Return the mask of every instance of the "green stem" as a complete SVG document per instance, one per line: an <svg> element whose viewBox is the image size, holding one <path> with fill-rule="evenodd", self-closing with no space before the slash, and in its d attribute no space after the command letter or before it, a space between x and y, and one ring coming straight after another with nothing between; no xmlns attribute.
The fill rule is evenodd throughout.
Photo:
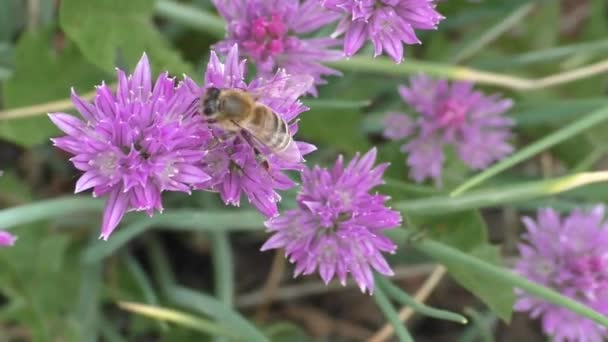
<svg viewBox="0 0 608 342"><path fill-rule="evenodd" d="M103 207L103 203L101 200L78 196L71 196L39 201L34 203L24 205L1 210L0 213L0 226L3 229L9 229L16 226L42 220L58 218L68 215L85 211L101 211Z"/></svg>
<svg viewBox="0 0 608 342"><path fill-rule="evenodd" d="M394 202L393 207L398 210L413 214L420 215L443 214L502 205L522 202L560 193L586 185L595 183L608 181L608 172L604 171L597 172L587 172L573 174L553 179L520 183L511 185L500 186L495 188L469 192L459 196L431 196L418 199Z"/></svg>
<svg viewBox="0 0 608 342"><path fill-rule="evenodd" d="M563 307L588 318L601 325L608 327L608 317L607 317L580 303L574 300L564 296L553 290L537 284L517 275L511 271L491 264L444 244L427 239L423 239L412 243L413 247L437 260L450 260L461 265L464 267L474 269L481 273L485 273L488 276L525 291L532 295L545 300L553 304Z"/></svg>
<svg viewBox="0 0 608 342"><path fill-rule="evenodd" d="M479 37L460 49L456 55L452 60L453 63L457 64L471 57L483 49L488 45L496 40L504 33L516 25L534 9L535 5L534 3L526 3L519 7L511 14L486 31L483 32Z"/></svg>
<svg viewBox="0 0 608 342"><path fill-rule="evenodd" d="M379 287L386 291L386 294L390 297L405 305L409 306L421 314L431 317L443 320L446 320L462 324L467 324L467 319L463 316L449 311L437 309L426 305L426 304L419 302L415 299L385 278L381 276L376 276L375 280Z"/></svg>
<svg viewBox="0 0 608 342"><path fill-rule="evenodd" d="M608 39L604 39L595 41L571 44L538 51L535 51L503 58L495 58L488 60L473 64L477 67L490 68L494 69L501 68L499 69L511 68L515 66L523 66L538 63L543 63L567 57L571 55L585 53L590 54L608 51Z"/></svg>
<svg viewBox="0 0 608 342"><path fill-rule="evenodd" d="M373 297L378 306L389 321L393 326L396 334L401 342L412 342L414 341L412 337L409 333L403 322L399 320L398 314L390 302L387 296L381 288L375 288Z"/></svg>
<svg viewBox="0 0 608 342"><path fill-rule="evenodd" d="M225 33L225 24L223 20L217 16L197 8L169 0L161 0L156 2L155 12L158 16L178 22L198 31L209 33L218 38L224 37Z"/></svg>
<svg viewBox="0 0 608 342"><path fill-rule="evenodd" d="M490 326L496 322L496 316L490 312L483 315L471 308L465 308L465 313L470 316L472 321L473 325L471 332L468 336L462 336L460 342L468 338L469 341L473 341L476 340L475 337L479 336L482 342L495 342Z"/></svg>
<svg viewBox="0 0 608 342"><path fill-rule="evenodd" d="M592 112L583 118L574 122L569 125L550 134L512 155L473 177L457 188L450 195L456 196L485 181L507 169L535 155L572 137L590 128L599 124L608 119L608 106Z"/></svg>
<svg viewBox="0 0 608 342"><path fill-rule="evenodd" d="M372 102L369 100L341 100L319 99L304 99L303 104L312 109L360 109L369 106Z"/></svg>
<svg viewBox="0 0 608 342"><path fill-rule="evenodd" d="M129 253L125 253L124 261L135 282L141 291L143 296L146 303L150 305L157 306L159 305L159 300L147 275L146 272L137 260ZM168 326L164 321L159 321L159 326L161 330L165 332L169 330Z"/></svg>

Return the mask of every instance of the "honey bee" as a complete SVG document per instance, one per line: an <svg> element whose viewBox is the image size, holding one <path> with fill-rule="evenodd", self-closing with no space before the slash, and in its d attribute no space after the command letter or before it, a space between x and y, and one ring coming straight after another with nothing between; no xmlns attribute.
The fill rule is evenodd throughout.
<svg viewBox="0 0 608 342"><path fill-rule="evenodd" d="M266 105L257 101L261 97L269 98L279 93L284 101L294 100L311 87L313 79L308 76L286 76L282 81L273 83L271 87L261 87L252 92L238 88L224 89L213 87L207 88L200 100L200 109L207 122L216 125L227 132L240 134L244 131L254 141L244 138L246 142L252 144L258 160L262 160L267 169L269 161L262 151L266 150L280 158L289 162L298 162L302 159L298 148L292 138L288 122Z"/></svg>

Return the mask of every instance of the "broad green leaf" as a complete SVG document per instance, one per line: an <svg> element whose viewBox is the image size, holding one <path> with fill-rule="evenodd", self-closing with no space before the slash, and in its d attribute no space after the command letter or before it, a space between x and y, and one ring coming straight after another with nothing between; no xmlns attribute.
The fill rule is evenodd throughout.
<svg viewBox="0 0 608 342"><path fill-rule="evenodd" d="M62 0L60 11L60 20L61 26L66 33L79 47L88 60L104 70L113 71L115 66L132 68L139 59L143 52L147 53L156 72L167 70L176 75L190 72L191 68L169 45L153 25L152 18L155 4L155 0L132 0L128 1L116 0L92 1L70 0Z"/></svg>
<svg viewBox="0 0 608 342"><path fill-rule="evenodd" d="M446 215L422 216L408 215L408 221L423 231L425 235L466 252L487 244L487 226L478 211L469 210L465 212Z"/></svg>
<svg viewBox="0 0 608 342"><path fill-rule="evenodd" d="M301 139L330 146L341 152L346 152L350 154L357 152L364 152L370 147L360 125L362 114L356 110L346 110L342 109L328 110L323 110L319 109L304 113L300 122L298 135Z"/></svg>
<svg viewBox="0 0 608 342"><path fill-rule="evenodd" d="M490 276L475 269L451 260L446 259L440 261L446 266L452 277L479 298L503 320L509 322L511 317L515 296L512 286L500 280ZM500 248L488 245L482 245L470 251L469 255L498 266L502 266L502 261L499 249Z"/></svg>
<svg viewBox="0 0 608 342"><path fill-rule="evenodd" d="M494 264L495 256L500 254L494 247L479 249L473 252L473 256L441 243L426 239L422 239L414 242L413 247L421 251L449 267L465 270L469 275L462 280L475 282L471 287L489 284L488 289L492 285L513 287L522 289L532 295L562 307L589 318L602 325L608 327L608 318L587 306L560 294L556 291L533 282L503 267L499 267ZM508 293L494 293L504 298L504 314L507 310L506 305ZM509 289L510 294L512 295L511 289ZM511 311L512 304L509 308Z"/></svg>
<svg viewBox="0 0 608 342"><path fill-rule="evenodd" d="M406 215L409 223L419 228L422 234L466 253L477 256L481 252L485 253L492 248L487 241L487 228L483 219L478 211L469 210L461 213L446 215L424 216L417 216L410 214ZM503 284L498 284L494 279L475 273L475 269L459 268L455 265L451 265L441 261L459 283L481 299L500 317L506 320L510 319L511 312L514 299L509 302L509 297L503 294L496 295L501 292L512 293L512 288ZM491 262L500 263L500 255L492 255Z"/></svg>
<svg viewBox="0 0 608 342"><path fill-rule="evenodd" d="M69 97L71 86L84 91L89 91L93 86L103 80L105 74L84 60L82 56L74 45L67 41L65 46L59 52L51 45L53 34L51 30L34 33L27 32L20 38L15 51L15 73L5 84L4 89L6 107L11 108L37 104ZM60 132L43 113L39 116L19 119L0 121L0 136L16 143L29 146L48 141L48 137L60 135Z"/></svg>
<svg viewBox="0 0 608 342"><path fill-rule="evenodd" d="M72 295L78 291L79 277L79 265L76 258L69 252L70 237L64 234L51 233L45 224L31 224L21 231L17 232L18 240L14 246L0 250L0 263L2 267L0 274L0 287L2 292L8 299L8 306L15 305L13 310L9 312L2 312L2 319L6 321L16 320L31 328L34 340L48 341L57 340L68 340L67 337L76 334L77 330L70 322L69 312L77 302L77 296Z"/></svg>
<svg viewBox="0 0 608 342"><path fill-rule="evenodd" d="M18 29L23 23L25 16L25 10L27 2L22 0L0 0L0 42L11 40Z"/></svg>

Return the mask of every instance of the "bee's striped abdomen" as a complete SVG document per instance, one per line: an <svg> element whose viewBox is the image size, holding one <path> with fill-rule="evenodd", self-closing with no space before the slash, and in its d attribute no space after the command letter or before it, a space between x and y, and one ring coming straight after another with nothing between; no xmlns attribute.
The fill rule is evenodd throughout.
<svg viewBox="0 0 608 342"><path fill-rule="evenodd" d="M267 107L259 104L255 109L250 122L251 128L255 127L257 134L257 138L263 142L268 148L275 152L280 152L286 149L291 142L291 138L287 123L277 114Z"/></svg>

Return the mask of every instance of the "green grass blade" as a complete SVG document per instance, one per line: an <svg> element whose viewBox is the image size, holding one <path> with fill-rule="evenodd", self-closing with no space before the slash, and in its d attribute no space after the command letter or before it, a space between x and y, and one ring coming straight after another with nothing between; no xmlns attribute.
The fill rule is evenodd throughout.
<svg viewBox="0 0 608 342"><path fill-rule="evenodd" d="M233 330L210 321L178 311L161 307L131 302L118 302L118 306L124 310L160 321L169 322L195 330L214 336L226 336L240 339L244 338L238 334Z"/></svg>
<svg viewBox="0 0 608 342"><path fill-rule="evenodd" d="M190 289L178 286L168 287L166 294L170 301L177 305L197 311L213 317L238 331L247 337L247 341L269 341L267 337L251 323L237 312L229 308L223 303L212 297Z"/></svg>
<svg viewBox="0 0 608 342"><path fill-rule="evenodd" d="M477 258L471 256L459 250L444 244L427 239L422 239L412 243L413 247L428 255L439 262L444 262L457 263L475 270L481 273L485 273L489 276L512 286L523 290L537 297L586 317L603 326L608 327L608 318L594 310L574 300L564 296L551 289L530 281L516 274L510 270L493 265Z"/></svg>
<svg viewBox="0 0 608 342"><path fill-rule="evenodd" d="M44 200L6 209L0 210L0 228L7 229L23 224L34 222L42 220L59 218L84 211L101 211L103 208L103 201L87 197L73 196Z"/></svg>
<svg viewBox="0 0 608 342"><path fill-rule="evenodd" d="M608 105L608 99L604 97L602 98L582 98L562 100L556 100L548 102L530 103L525 103L518 105L510 112L510 116L515 120L518 127L528 127L551 124L552 125L567 123L576 119L589 112Z"/></svg>
<svg viewBox="0 0 608 342"><path fill-rule="evenodd" d="M267 337L245 318L237 312L230 308L220 301L208 295L186 288L176 285L174 276L163 249L159 242L154 239L148 240L148 245L156 279L165 297L174 304L186 308L205 314L222 322L246 336L248 341L268 341Z"/></svg>
<svg viewBox="0 0 608 342"><path fill-rule="evenodd" d="M303 100L304 105L305 105L313 110L320 109L360 109L369 106L372 102L369 100L354 101L346 100L340 100L318 99L307 99Z"/></svg>
<svg viewBox="0 0 608 342"><path fill-rule="evenodd" d="M233 307L234 285L234 271L232 253L227 232L211 232L210 236L212 244L212 254L215 277L215 291L218 298L229 307Z"/></svg>
<svg viewBox="0 0 608 342"><path fill-rule="evenodd" d="M98 336L100 329L99 321L100 311L100 296L103 285L102 274L102 263L86 265L82 274L77 315L82 327L84 342L90 341L93 342L98 341Z"/></svg>
<svg viewBox="0 0 608 342"><path fill-rule="evenodd" d="M387 279L381 276L376 276L375 280L379 287L386 291L386 294L403 305L411 306L410 307L420 314L435 318L437 319L446 320L462 324L467 324L467 318L459 314L444 310L437 309L429 306L421 302L419 302Z"/></svg>
<svg viewBox="0 0 608 342"><path fill-rule="evenodd" d="M404 323L399 320L397 312L390 302L387 296L381 288L375 288L373 296L378 306L385 316L393 326L396 334L401 342L412 342L414 341L412 337L405 326Z"/></svg>
<svg viewBox="0 0 608 342"><path fill-rule="evenodd" d="M577 54L581 54L602 53L608 51L608 39L603 39L597 41L578 43L551 48L502 58L494 58L474 63L475 67L486 68L490 68L496 70L506 69L518 66L524 66L539 63L544 63L557 60Z"/></svg>
<svg viewBox="0 0 608 342"><path fill-rule="evenodd" d="M464 309L466 314L471 317L472 324L471 329L467 331L460 337L459 342L471 342L481 340L481 342L495 342L491 326L496 325L497 317L493 313L489 312L482 314L471 308L468 307Z"/></svg>
<svg viewBox="0 0 608 342"><path fill-rule="evenodd" d="M482 172L476 175L454 190L450 195L456 196L480 184L505 170L543 151L580 133L608 119L608 106L595 111L565 127L556 131L528 146L520 150L514 154L506 158Z"/></svg>
<svg viewBox="0 0 608 342"><path fill-rule="evenodd" d="M135 282L141 291L144 298L146 304L157 306L159 305L158 297L145 271L139 262L129 253L125 253L124 260L128 270L132 276ZM159 322L160 328L164 331L168 330L168 326L163 322Z"/></svg>
<svg viewBox="0 0 608 342"><path fill-rule="evenodd" d="M94 262L110 255L136 237L141 234L151 229L161 228L169 230L190 231L203 231L207 232L216 231L229 231L258 230L263 229L263 224L261 216L257 212L249 211L228 211L204 212L200 210L190 209L181 209L172 211L161 215L157 215L151 218L145 218L123 227L114 232L108 241L104 242L101 241L87 249L84 260L87 262Z"/></svg>
<svg viewBox="0 0 608 342"><path fill-rule="evenodd" d="M220 17L197 8L170 0L160 0L156 2L155 13L159 16L182 24L196 30L208 33L218 38L224 37L225 33L225 23Z"/></svg>
<svg viewBox="0 0 608 342"><path fill-rule="evenodd" d="M486 47L497 39L504 33L516 25L522 20L534 9L535 5L534 3L525 3L525 4L517 8L509 15L488 29L480 33L478 37L459 49L457 49L458 53L451 59L453 63L457 64L471 57Z"/></svg>
<svg viewBox="0 0 608 342"><path fill-rule="evenodd" d="M392 205L395 209L409 213L419 215L427 215L444 214L474 209L484 208L497 206L505 204L511 204L545 197L574 189L589 184L608 181L608 172L603 171L601 172L588 172L580 173L553 179L520 183L488 189L473 191L457 196L432 196L419 199L394 202Z"/></svg>

